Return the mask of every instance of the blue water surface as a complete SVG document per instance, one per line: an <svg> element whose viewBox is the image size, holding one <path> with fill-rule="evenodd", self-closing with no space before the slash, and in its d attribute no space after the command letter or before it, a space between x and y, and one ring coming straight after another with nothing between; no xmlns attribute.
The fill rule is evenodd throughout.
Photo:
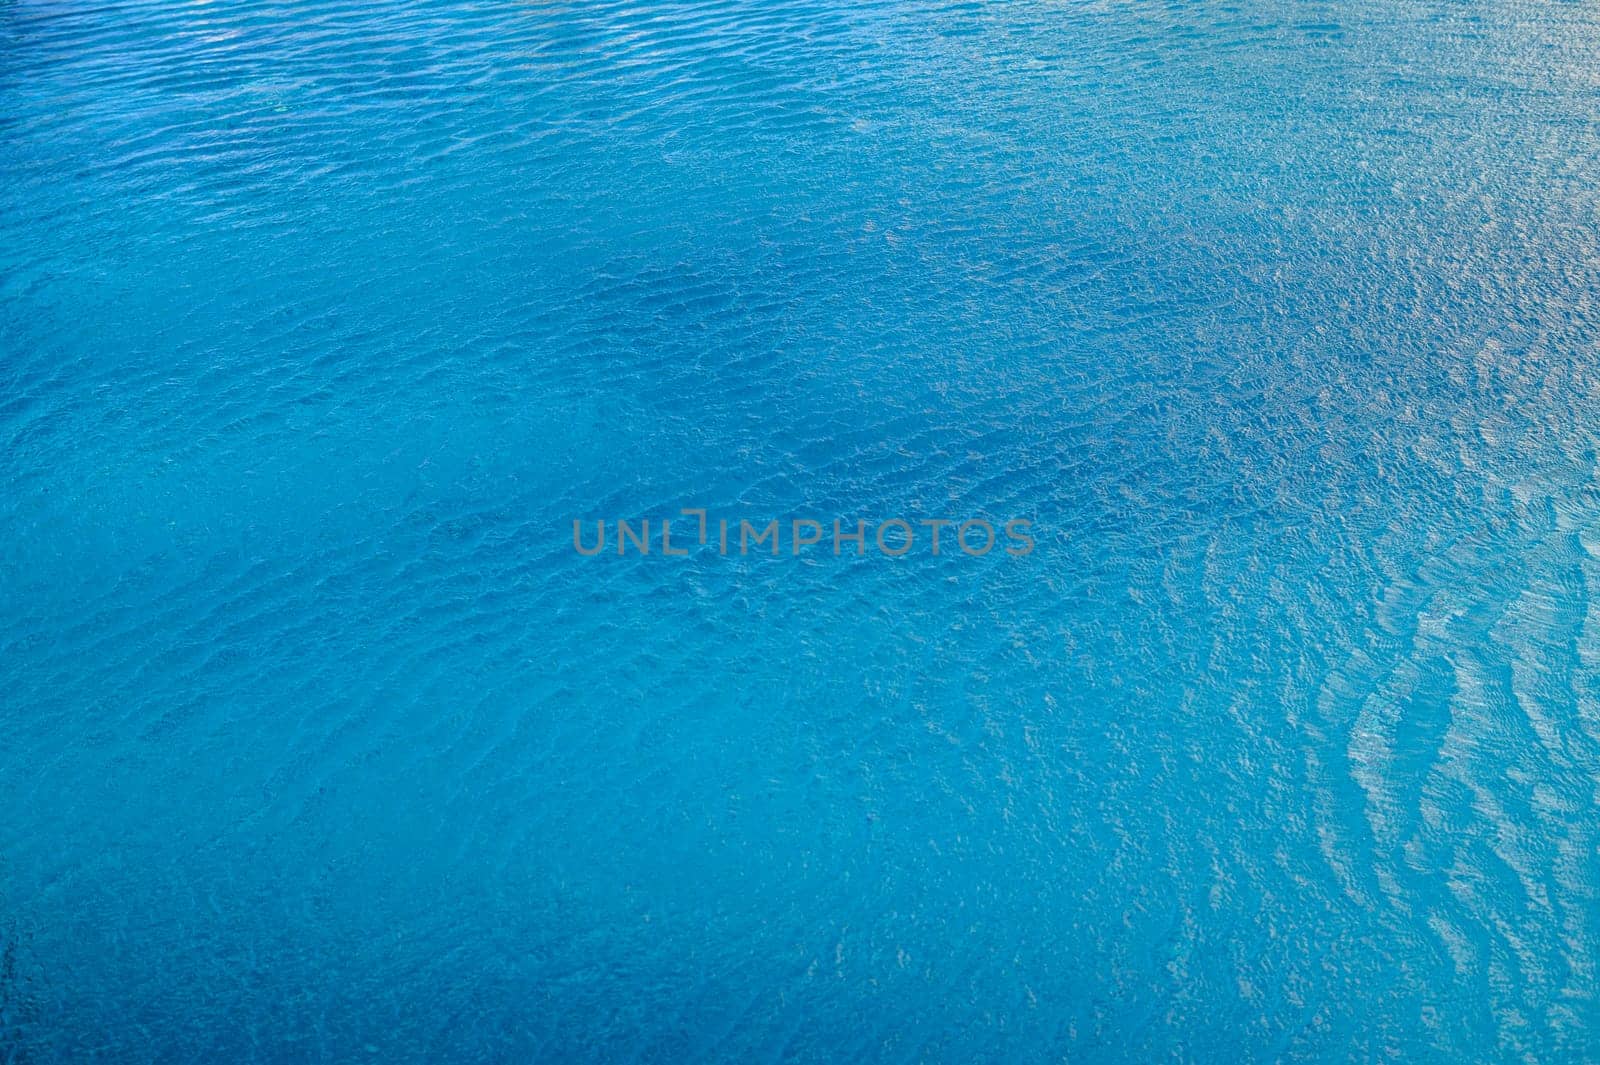
<svg viewBox="0 0 1600 1065"><path fill-rule="evenodd" d="M869 3L437 0L0 0L0 1062L1600 1061L1600 9L1557 0L1231 0ZM574 551L572 521L663 521L686 507L737 520L1028 519L1033 553L721 552L674 523L687 557Z"/></svg>

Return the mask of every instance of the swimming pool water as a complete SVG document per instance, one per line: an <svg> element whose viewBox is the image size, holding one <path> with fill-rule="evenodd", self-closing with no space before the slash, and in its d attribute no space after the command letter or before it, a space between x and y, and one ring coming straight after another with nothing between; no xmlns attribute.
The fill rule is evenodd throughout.
<svg viewBox="0 0 1600 1065"><path fill-rule="evenodd" d="M802 3L8 0L0 26L0 1061L1596 1061L1600 1052L1600 10L1544 0ZM721 553L682 508L736 521L1028 520L1032 553L803 551ZM575 552L572 522L672 521L687 556Z"/></svg>

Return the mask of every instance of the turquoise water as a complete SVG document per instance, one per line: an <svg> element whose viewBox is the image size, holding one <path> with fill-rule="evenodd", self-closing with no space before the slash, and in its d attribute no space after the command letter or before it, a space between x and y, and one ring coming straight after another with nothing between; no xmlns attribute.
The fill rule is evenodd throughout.
<svg viewBox="0 0 1600 1065"><path fill-rule="evenodd" d="M1600 8L1535 0L1169 3L312 3L7 0L0 27L0 1061L1597 1061L1600 1055ZM932 520L1029 521L1034 551L880 550L719 551L714 523ZM574 551L571 525L652 521L651 554Z"/></svg>

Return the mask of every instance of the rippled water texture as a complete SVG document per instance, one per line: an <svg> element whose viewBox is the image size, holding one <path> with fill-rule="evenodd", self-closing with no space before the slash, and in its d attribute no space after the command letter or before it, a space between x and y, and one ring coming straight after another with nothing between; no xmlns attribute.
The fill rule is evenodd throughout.
<svg viewBox="0 0 1600 1065"><path fill-rule="evenodd" d="M0 50L0 1061L608 1060L625 1061L1591 1061L1600 1059L1600 497L1600 8L1539 0L938 3L83 2L2 0ZM740 518L1028 517L1033 555L579 557L571 520L668 517L686 506Z"/></svg>

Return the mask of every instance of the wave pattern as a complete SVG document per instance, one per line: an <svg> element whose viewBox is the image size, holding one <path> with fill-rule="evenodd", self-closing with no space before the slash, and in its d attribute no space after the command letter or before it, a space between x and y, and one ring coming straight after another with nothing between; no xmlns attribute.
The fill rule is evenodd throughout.
<svg viewBox="0 0 1600 1065"><path fill-rule="evenodd" d="M420 3L11 0L0 5L0 819L0 1060L1302 1060L1576 1061L1600 1058L1600 404L1600 14L1544 0L1170 3ZM1030 557L577 557L570 522L671 516L688 506L735 518L1031 518L1039 547Z"/></svg>

